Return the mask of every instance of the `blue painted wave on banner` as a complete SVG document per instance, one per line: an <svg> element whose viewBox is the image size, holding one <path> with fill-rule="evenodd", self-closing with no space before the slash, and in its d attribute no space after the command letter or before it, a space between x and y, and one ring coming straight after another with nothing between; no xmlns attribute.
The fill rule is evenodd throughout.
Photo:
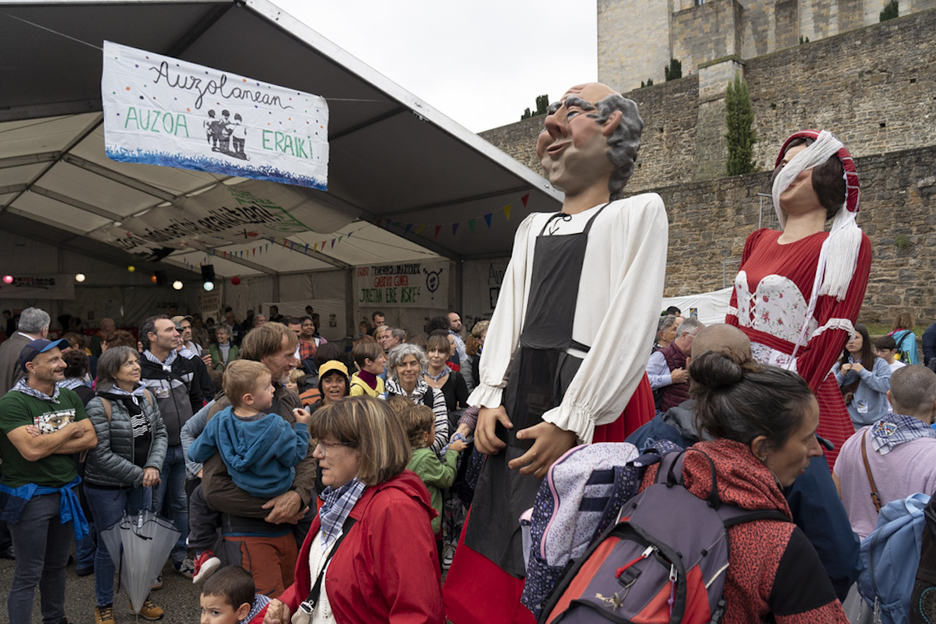
<svg viewBox="0 0 936 624"><path fill-rule="evenodd" d="M210 157L193 157L174 153L158 152L111 147L106 147L105 151L108 158L116 161L131 162L205 171L206 172L264 180L318 189L323 191L327 191L327 183L320 179L301 175L269 166L256 167L245 164L236 164Z"/></svg>

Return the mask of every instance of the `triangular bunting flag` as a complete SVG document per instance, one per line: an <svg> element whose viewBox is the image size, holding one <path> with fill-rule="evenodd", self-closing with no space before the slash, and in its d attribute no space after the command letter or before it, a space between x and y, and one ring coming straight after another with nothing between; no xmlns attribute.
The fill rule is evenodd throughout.
<svg viewBox="0 0 936 624"><path fill-rule="evenodd" d="M406 224L404 232L404 236L409 233L410 229L412 228L413 224Z"/></svg>
<svg viewBox="0 0 936 624"><path fill-rule="evenodd" d="M333 250L335 243L335 239L332 239L331 242L331 247Z"/></svg>
<svg viewBox="0 0 936 624"><path fill-rule="evenodd" d="M442 227L441 225L436 225L435 228L435 232L434 236L437 238Z"/></svg>
<svg viewBox="0 0 936 624"><path fill-rule="evenodd" d="M484 218L486 223L489 228L491 227L492 219L492 213L489 213L485 215L484 214Z"/></svg>
<svg viewBox="0 0 936 624"><path fill-rule="evenodd" d="M327 241L323 241L321 245L321 248L324 252L325 246L326 248Z"/></svg>
<svg viewBox="0 0 936 624"><path fill-rule="evenodd" d="M339 236L338 241L340 243L342 238L345 236L343 235L341 236Z"/></svg>
<svg viewBox="0 0 936 624"><path fill-rule="evenodd" d="M455 223L453 224L452 225L452 232L453 236L455 235L460 224L459 223Z"/></svg>
<svg viewBox="0 0 936 624"><path fill-rule="evenodd" d="M349 239L354 232L351 232L347 234L347 237L349 237Z"/></svg>
<svg viewBox="0 0 936 624"><path fill-rule="evenodd" d="M425 229L426 225L422 224L418 225L415 232L417 235L419 234Z"/></svg>
<svg viewBox="0 0 936 624"><path fill-rule="evenodd" d="M381 224L383 220L382 218L378 218L375 222L375 224L377 227L381 227Z"/></svg>
<svg viewBox="0 0 936 624"><path fill-rule="evenodd" d="M309 250L309 245L310 244L306 243L304 252L307 254Z"/></svg>
<svg viewBox="0 0 936 624"><path fill-rule="evenodd" d="M511 204L507 204L503 209L505 215L508 220L510 219Z"/></svg>
<svg viewBox="0 0 936 624"><path fill-rule="evenodd" d="M313 246L313 251L318 251L318 243L315 243Z"/></svg>
<svg viewBox="0 0 936 624"><path fill-rule="evenodd" d="M270 244L266 244L265 250L268 251L269 245Z"/></svg>
<svg viewBox="0 0 936 624"><path fill-rule="evenodd" d="M468 222L469 227L471 232L474 232L474 230L476 219L469 219Z"/></svg>
<svg viewBox="0 0 936 624"><path fill-rule="evenodd" d="M529 196L529 194L527 194L522 197L520 197L524 207L526 209Z"/></svg>

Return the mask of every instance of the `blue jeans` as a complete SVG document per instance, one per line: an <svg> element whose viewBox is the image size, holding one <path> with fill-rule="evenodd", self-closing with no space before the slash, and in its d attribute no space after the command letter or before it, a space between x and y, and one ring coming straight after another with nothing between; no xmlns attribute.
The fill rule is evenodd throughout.
<svg viewBox="0 0 936 624"><path fill-rule="evenodd" d="M182 534L170 554L171 560L177 565L186 558L187 554L186 542L188 534L188 503L185 487L186 473L182 445L168 446L166 457L161 472L161 484L155 488L153 496L153 511L161 515L165 501L168 510L169 516L175 528Z"/></svg>
<svg viewBox="0 0 936 624"><path fill-rule="evenodd" d="M115 564L101 536L101 532L107 529L120 520L125 510L131 516L143 509L149 509L152 501L152 488L109 489L97 488L86 483L84 487L84 493L94 517L97 540L97 547L94 560L96 604L101 607L113 604Z"/></svg>
<svg viewBox="0 0 936 624"><path fill-rule="evenodd" d="M18 523L8 523L16 555L15 571L8 599L8 613L10 622L31 622L35 588L39 586L42 617L43 624L59 624L64 618L66 567L74 534L72 523L61 524L59 512L60 493L33 497L26 505Z"/></svg>

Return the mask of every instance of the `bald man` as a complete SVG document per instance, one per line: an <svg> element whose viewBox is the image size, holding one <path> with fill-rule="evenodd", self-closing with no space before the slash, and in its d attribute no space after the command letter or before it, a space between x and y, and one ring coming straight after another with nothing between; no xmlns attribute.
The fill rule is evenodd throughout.
<svg viewBox="0 0 936 624"><path fill-rule="evenodd" d="M844 506L839 498L825 456L813 457L809 466L790 488L784 490L794 521L806 535L818 553L840 600L844 600L851 585L858 576L859 552L859 538L853 533ZM710 437L706 432L700 432L695 426L693 410L694 403L691 399L657 416L626 439L642 450L659 439L669 440L685 448ZM717 324L702 329L695 337L687 366L690 372L690 384L698 383L691 378L691 360L708 351L739 354L748 360L752 359L751 341L739 328L725 324ZM822 445L830 444L820 438Z"/></svg>

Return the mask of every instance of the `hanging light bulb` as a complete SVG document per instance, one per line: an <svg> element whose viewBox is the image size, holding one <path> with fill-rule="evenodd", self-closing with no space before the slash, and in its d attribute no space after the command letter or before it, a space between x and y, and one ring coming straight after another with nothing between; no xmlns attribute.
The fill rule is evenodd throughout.
<svg viewBox="0 0 936 624"><path fill-rule="evenodd" d="M136 268L134 265L129 265L126 269L130 272L135 272Z"/></svg>
<svg viewBox="0 0 936 624"><path fill-rule="evenodd" d="M3 276L3 282L7 284L12 284L14 280L13 276L8 274Z"/></svg>
<svg viewBox="0 0 936 624"><path fill-rule="evenodd" d="M183 287L183 282L177 280L173 282L172 287L176 290L181 290Z"/></svg>
<svg viewBox="0 0 936 624"><path fill-rule="evenodd" d="M75 280L80 283L84 282L86 278L86 277L83 273L79 273L75 275Z"/></svg>
<svg viewBox="0 0 936 624"><path fill-rule="evenodd" d="M210 281L207 281L203 283L203 287L205 291L212 291L214 288L214 283Z"/></svg>

